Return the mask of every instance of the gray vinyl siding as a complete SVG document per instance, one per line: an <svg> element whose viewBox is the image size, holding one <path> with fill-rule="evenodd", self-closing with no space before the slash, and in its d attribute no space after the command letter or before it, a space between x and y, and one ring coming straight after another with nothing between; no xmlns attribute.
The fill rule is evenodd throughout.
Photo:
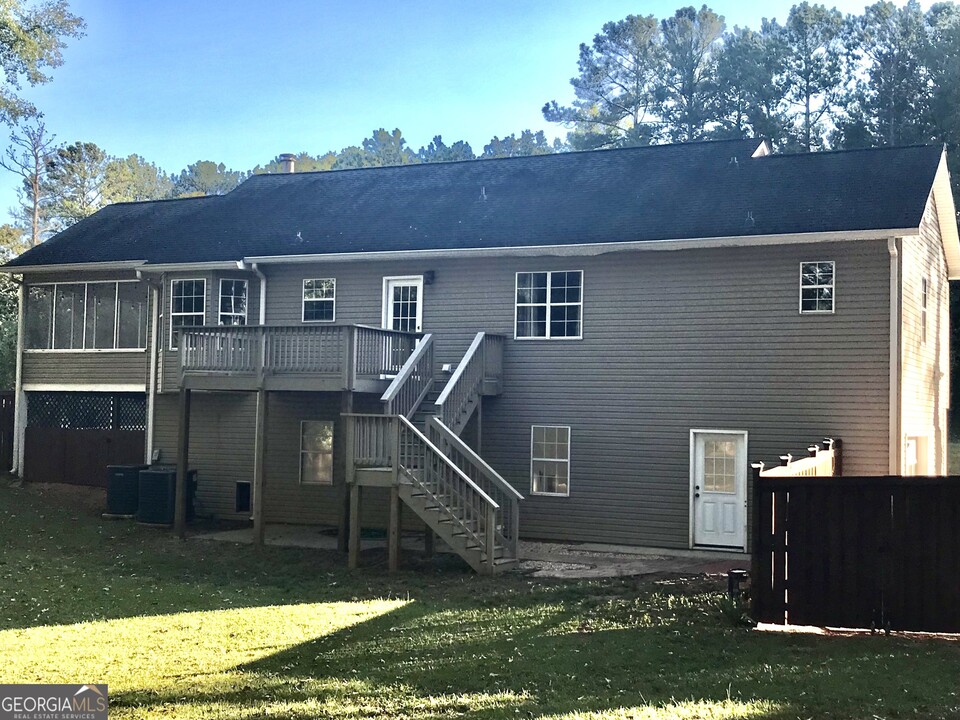
<svg viewBox="0 0 960 720"><path fill-rule="evenodd" d="M267 448L264 511L267 522L338 526L343 510L343 481L344 465L342 452L335 456L334 486L300 484L300 423L304 420L333 420L335 437L342 437L343 425L340 416L340 395L336 393L307 393L268 393ZM234 512L236 482L252 482L255 440L256 394L239 392L193 392L191 402L190 467L198 471L197 511L201 516L246 520L251 514ZM169 393L157 398L154 447L161 450L161 463L175 463L177 454L178 401L176 395ZM386 528L387 490L365 488L362 521L366 528ZM377 397L360 395L355 398L355 412L383 412ZM404 528L421 528L420 521L407 510L402 517Z"/></svg>
<svg viewBox="0 0 960 720"><path fill-rule="evenodd" d="M616 253L584 258L549 257L281 266L268 269L268 324L298 323L303 278L337 278L337 322L380 324L383 276L435 273L434 283L424 288L423 330L436 333L437 363L458 361L474 333L481 330L513 337L515 273L519 271L584 270L583 340L508 341L505 351L504 393L484 401L483 456L528 497L522 507L522 534L528 537L686 547L689 542L689 435L691 428L748 430L750 459L771 461L784 452L800 453L808 443L830 436L844 438L846 473L884 473L887 463L889 356L889 258L884 241L665 252ZM529 495L530 426L534 424L572 426L571 493L568 499ZM825 316L799 315L799 264L809 260L835 260L838 278L836 314Z"/></svg>
<svg viewBox="0 0 960 720"><path fill-rule="evenodd" d="M23 353L22 382L29 385L97 385L108 384L141 385L145 391L149 372L149 354L146 348L142 351L124 352L94 351L28 351ZM125 280L133 280L136 276L131 272L72 272L46 275L27 285L36 284ZM147 347L149 348L151 327L149 319L153 310L149 306L149 291L146 282L141 284L148 301Z"/></svg>
<svg viewBox="0 0 960 720"><path fill-rule="evenodd" d="M171 350L170 319L171 302L170 297L171 281L179 279L202 279L206 280L205 325L217 325L219 317L219 291L220 279L242 279L248 281L248 302L247 325L259 325L260 281L255 274L236 271L218 271L216 272L181 272L164 274L161 302L161 324L162 328L160 357L158 370L160 377L160 392L176 392L179 381L179 361L178 352Z"/></svg>
<svg viewBox="0 0 960 720"><path fill-rule="evenodd" d="M334 485L329 486L300 483L300 423L304 420L329 420L334 422L335 449L343 431L343 424L340 418L340 393L311 393L279 392L269 394L266 469L264 512L267 521L338 526L342 517L344 505L343 482L344 464L342 454L334 456ZM388 490L384 488L363 488L363 502L361 508L361 522L364 528L385 528L387 523L387 508ZM378 413L383 411L378 398L372 395L356 395L353 410L359 413ZM408 510L402 514L402 524L407 529L423 527L419 520Z"/></svg>
<svg viewBox="0 0 960 720"><path fill-rule="evenodd" d="M931 193L918 236L902 239L902 287L901 294L902 322L901 345L901 426L904 449L907 437L922 437L927 439L925 468L931 474L945 474L947 470L948 447L947 420L949 377L949 282L934 198ZM927 334L924 342L922 328L922 278L928 280L927 319ZM902 467L907 470L905 452L901 451Z"/></svg>
<svg viewBox="0 0 960 720"><path fill-rule="evenodd" d="M237 482L252 482L253 475L256 399L255 393L216 393L193 392L191 400L190 451L190 468L198 470L198 484L195 505L198 515L206 517L245 519L250 517L249 513L236 514L235 509L235 490ZM175 464L177 460L178 418L178 396L169 392L156 398L154 448L160 450L160 463Z"/></svg>

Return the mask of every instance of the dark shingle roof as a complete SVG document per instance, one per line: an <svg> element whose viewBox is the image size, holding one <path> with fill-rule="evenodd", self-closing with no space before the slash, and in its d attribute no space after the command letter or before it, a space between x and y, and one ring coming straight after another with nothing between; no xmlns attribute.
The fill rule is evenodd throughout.
<svg viewBox="0 0 960 720"><path fill-rule="evenodd" d="M11 262L11 266L138 260L159 263L235 261L245 257L298 254L508 247L798 233L917 228L939 164L942 147L924 146L752 158L758 141L724 141L504 159L355 170L254 176L223 197L110 205Z"/></svg>

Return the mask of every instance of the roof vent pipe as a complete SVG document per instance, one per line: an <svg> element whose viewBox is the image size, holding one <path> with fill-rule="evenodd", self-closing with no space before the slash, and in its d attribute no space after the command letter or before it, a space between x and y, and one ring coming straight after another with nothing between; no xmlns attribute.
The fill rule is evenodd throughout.
<svg viewBox="0 0 960 720"><path fill-rule="evenodd" d="M295 173L295 164L296 160L295 155L288 153L283 153L278 156L278 159L282 172L287 173Z"/></svg>

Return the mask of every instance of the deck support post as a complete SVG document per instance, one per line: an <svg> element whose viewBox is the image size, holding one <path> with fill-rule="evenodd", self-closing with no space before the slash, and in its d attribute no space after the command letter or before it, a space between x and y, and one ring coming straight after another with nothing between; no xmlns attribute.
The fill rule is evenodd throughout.
<svg viewBox="0 0 960 720"><path fill-rule="evenodd" d="M399 489L397 485L392 485L390 489L388 535L388 568L391 573L396 572L399 568L400 543L401 535L401 526Z"/></svg>
<svg viewBox="0 0 960 720"><path fill-rule="evenodd" d="M181 538L185 537L186 521L187 487L189 467L189 436L191 393L190 389L181 387L179 394L179 413L178 436L177 467L175 490L174 529L177 536Z"/></svg>
<svg viewBox="0 0 960 720"><path fill-rule="evenodd" d="M357 568L359 564L360 546L360 510L361 488L358 484L354 483L349 486L349 499L350 507L349 530L348 567L352 570Z"/></svg>
<svg viewBox="0 0 960 720"><path fill-rule="evenodd" d="M434 552L434 545L435 535L433 530L427 525L424 526L424 554L427 559L433 558Z"/></svg>
<svg viewBox="0 0 960 720"><path fill-rule="evenodd" d="M267 392L261 387L257 392L257 402L255 432L254 483L253 488L253 517L254 545L262 546L265 541L264 502L264 494L267 416L268 408Z"/></svg>
<svg viewBox="0 0 960 720"><path fill-rule="evenodd" d="M343 416L353 413L353 392L349 390L341 391L341 416L340 431L336 433L334 440L334 457L343 457L343 477L341 481L342 512L338 526L337 543L337 550L342 553L347 552L350 521L350 497L349 488L354 481L353 460L354 445L352 430L352 419Z"/></svg>

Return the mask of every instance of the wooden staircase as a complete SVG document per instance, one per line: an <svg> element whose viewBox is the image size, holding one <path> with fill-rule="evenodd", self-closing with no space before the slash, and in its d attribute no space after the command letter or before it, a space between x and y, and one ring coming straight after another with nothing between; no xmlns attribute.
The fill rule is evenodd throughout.
<svg viewBox="0 0 960 720"><path fill-rule="evenodd" d="M433 336L427 335L383 396L384 415L347 415L348 481L351 485L351 517L359 518L359 485L391 486L391 568L399 551L398 510L392 503L403 502L439 537L479 573L493 575L518 565L519 501L524 498L458 436L486 394L499 394L503 338L478 333L462 361L442 389L433 389ZM351 533L351 545L359 544L359 533ZM351 546L351 566L358 555Z"/></svg>

